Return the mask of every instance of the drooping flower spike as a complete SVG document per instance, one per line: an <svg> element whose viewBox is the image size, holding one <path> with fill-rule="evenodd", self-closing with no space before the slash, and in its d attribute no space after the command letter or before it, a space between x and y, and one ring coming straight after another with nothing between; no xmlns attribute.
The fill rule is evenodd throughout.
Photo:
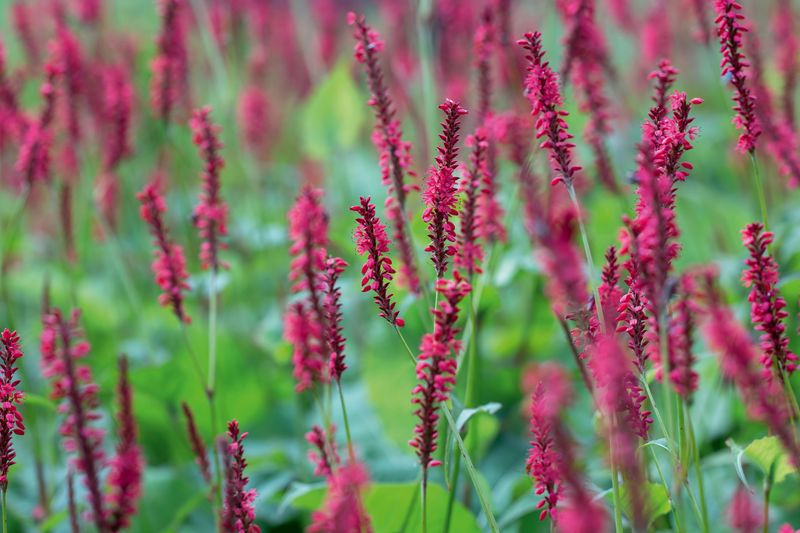
<svg viewBox="0 0 800 533"><path fill-rule="evenodd" d="M438 446L438 431L439 405L449 400L450 392L455 385L455 377L457 364L455 356L460 351L461 341L456 339L459 329L455 327L459 316L459 303L471 290L470 286L456 271L454 279L439 279L436 284L436 289L442 298L437 309L432 310L434 318L434 331L424 335L420 344L420 352L416 367L416 375L419 382L412 392L412 403L416 405L415 416L419 419L414 430L415 436L409 443L415 450L419 458L423 471L423 484L427 483L428 469L441 463L432 457Z"/></svg>
<svg viewBox="0 0 800 533"><path fill-rule="evenodd" d="M228 247L222 240L227 234L227 223L228 207L220 195L220 173L224 165L224 161L220 154L222 145L219 139L219 127L211 122L209 106L194 111L190 124L193 132L193 140L199 150L204 166L202 176L202 191L199 204L195 207L193 215L194 226L198 229L201 241L200 262L203 269L211 269L216 272L221 267L227 267L226 263L219 261L219 251Z"/></svg>
<svg viewBox="0 0 800 533"><path fill-rule="evenodd" d="M743 36L747 29L745 18L740 12L742 7L737 0L715 0L715 7L717 15L715 22L720 43L722 77L729 79L734 88L735 92L733 99L735 103L734 108L735 114L733 122L737 129L743 130L737 144L737 150L743 153L747 152L754 153L756 148L757 140L761 133L761 126L756 116L756 102L749 86L747 71L749 64L742 50L743 46Z"/></svg>
<svg viewBox="0 0 800 533"><path fill-rule="evenodd" d="M428 236L431 242L424 250L430 253L436 270L437 279L441 279L448 270L448 258L456 253L456 245L455 225L450 219L458 215L456 194L458 182L455 172L457 164L459 133L461 117L468 113L459 103L448 99L438 107L445 113L440 136L442 143L437 149L436 165L430 169L423 197L426 207L421 218L428 224Z"/></svg>
<svg viewBox="0 0 800 533"><path fill-rule="evenodd" d="M185 258L182 247L171 241L164 218L167 208L164 198L159 190L159 184L156 180L146 185L137 197L141 204L140 213L141 218L148 224L156 246L152 266L156 282L164 293L158 298L162 306L171 307L174 314L182 323L189 324L192 320L186 313L184 307L184 292L189 289Z"/></svg>
<svg viewBox="0 0 800 533"><path fill-rule="evenodd" d="M19 388L20 381L16 375L18 368L18 361L23 355L20 345L20 340L17 333L4 329L0 335L0 491L6 493L8 486L8 474L10 467L15 464L16 453L14 449L13 441L14 435L21 436L26 432L22 416L18 409L23 400L23 394Z"/></svg>
<svg viewBox="0 0 800 533"><path fill-rule="evenodd" d="M363 292L374 291L374 300L380 311L379 315L394 326L401 327L405 324L395 307L393 296L389 291L389 283L393 278L395 272L391 260L388 256L389 242L384 225L375 214L375 206L370 201L369 197L361 197L359 205L351 207L351 211L355 212L359 215L356 219L358 226L355 232L356 248L359 255L367 255L367 260L361 271L363 276L361 284Z"/></svg>
<svg viewBox="0 0 800 533"><path fill-rule="evenodd" d="M347 23L354 27L353 35L356 42L354 53L355 61L364 64L370 96L368 103L373 109L376 121L372 139L378 152L383 185L387 188L386 213L394 228L393 238L400 255L402 280L413 293L419 293L421 288L413 254L410 231L407 226L405 209L407 194L417 188L414 184L407 182L406 177L415 178L415 174L411 168L411 143L403 140L400 121L396 116L396 109L389 95L378 59L378 55L385 45L377 32L367 25L364 16L349 12Z"/></svg>
<svg viewBox="0 0 800 533"><path fill-rule="evenodd" d="M544 59L544 53L541 43L541 32L526 33L524 39L518 42L525 50L528 63L528 75L525 84L526 95L532 106L532 115L536 122L535 126L537 139L546 137L540 146L548 152L552 170L555 176L551 184L562 183L570 189L581 167L573 164L573 149L575 145L570 140L574 137L569 133L567 124L564 117L568 116L568 112L562 109L563 102L559 87L558 76Z"/></svg>
<svg viewBox="0 0 800 533"><path fill-rule="evenodd" d="M254 523L256 518L253 504L256 497L256 490L247 488L249 478L244 474L248 464L244 457L243 441L249 433L240 433L238 422L234 419L228 423L227 435L229 442L224 445L225 479L224 506L222 510L221 523L222 530L240 533L261 533L261 528Z"/></svg>
<svg viewBox="0 0 800 533"><path fill-rule="evenodd" d="M745 287L750 288L748 299L751 305L751 320L756 330L760 331L761 362L765 370L765 377L769 379L776 377L782 383L782 372L791 374L797 366L798 358L790 349L785 323L788 313L785 309L787 304L777 287L779 280L778 265L769 252L769 247L774 240L773 232L764 231L764 226L759 221L746 225L742 233L743 244L749 252L749 257L744 261L747 268L742 275L742 281Z"/></svg>

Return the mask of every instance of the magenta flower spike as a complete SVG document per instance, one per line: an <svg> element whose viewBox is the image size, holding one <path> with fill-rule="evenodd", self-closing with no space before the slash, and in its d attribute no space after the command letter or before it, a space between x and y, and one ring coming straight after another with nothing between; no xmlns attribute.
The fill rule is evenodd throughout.
<svg viewBox="0 0 800 533"><path fill-rule="evenodd" d="M202 191L199 204L194 209L193 220L202 241L200 255L201 268L218 271L220 267L227 268L227 264L219 260L219 250L227 248L227 244L221 241L227 234L227 224L228 206L220 196L220 173L225 164L220 152L222 144L219 140L219 127L211 122L209 106L194 111L190 124L193 132L193 139L199 150L204 166L202 176Z"/></svg>
<svg viewBox="0 0 800 533"><path fill-rule="evenodd" d="M164 218L167 208L164 198L159 190L159 183L155 181L148 184L137 196L141 204L140 213L141 218L148 224L156 246L152 268L157 284L163 291L159 298L161 305L167 307L171 307L173 312L180 322L187 324L191 323L191 319L186 313L184 307L184 292L189 289L185 258L182 247L171 241Z"/></svg>
<svg viewBox="0 0 800 533"><path fill-rule="evenodd" d="M459 133L461 117L468 112L458 103L448 99L438 107L445 113L440 136L442 143L437 149L436 165L430 169L423 197L426 207L421 218L428 224L428 236L431 242L424 250L430 253L435 267L437 278L441 279L448 270L448 258L454 255L457 250L456 245L455 225L450 219L458 214L456 193L459 179L454 174L457 164Z"/></svg>
<svg viewBox="0 0 800 533"><path fill-rule="evenodd" d="M248 464L244 456L243 442L249 433L240 433L238 422L234 419L228 423L227 437L229 441L224 447L225 479L224 502L221 519L221 527L226 531L241 533L260 533L261 529L255 522L256 518L253 504L257 495L255 489L247 489L249 478L244 474Z"/></svg>
<svg viewBox="0 0 800 533"><path fill-rule="evenodd" d="M17 409L23 400L23 394L19 388L20 381L16 376L18 369L18 360L23 357L18 334L5 328L0 335L0 489L4 494L8 488L8 474L10 467L15 464L16 453L14 449L13 440L14 435L21 436L25 434L25 427L22 415Z"/></svg>
<svg viewBox="0 0 800 533"><path fill-rule="evenodd" d="M159 0L159 7L161 18L161 30L156 39L156 55L151 64L152 76L150 90L151 103L155 116L166 123L170 121L177 103L182 99L188 106L188 53L186 47L186 39L184 18L185 0Z"/></svg>
<svg viewBox="0 0 800 533"><path fill-rule="evenodd" d="M471 148L469 163L465 170L463 179L460 187L463 198L460 216L460 229L457 237L456 252L453 260L456 268L463 269L470 280L475 273L480 273L484 254L483 248L480 242L481 230L481 222L479 208L481 189L481 177L487 170L487 153L489 145L485 128L479 126L473 135L467 137L466 145Z"/></svg>
<svg viewBox="0 0 800 533"><path fill-rule="evenodd" d="M374 300L378 307L380 316L394 326L402 327L405 323L396 310L393 294L389 293L389 284L392 280L395 273L391 260L388 256L389 242L384 225L375 214L375 206L370 201L369 197L360 197L360 205L351 207L351 211L355 212L359 215L356 219L358 226L355 232L357 246L356 250L359 255L367 255L367 260L361 270L363 276L361 284L363 292L374 291Z"/></svg>
<svg viewBox="0 0 800 533"><path fill-rule="evenodd" d="M369 480L366 468L360 463L352 462L335 470L332 476L328 476L328 489L322 509L313 513L312 518L312 524L307 528L307 533L351 532L356 533L373 533L371 521L364 507L362 495L367 487Z"/></svg>
<svg viewBox="0 0 800 533"><path fill-rule="evenodd" d="M415 416L419 419L414 430L415 436L409 443L415 450L419 458L423 471L423 484L427 483L428 469L439 465L440 461L434 459L433 455L437 448L438 434L439 405L449 399L450 392L455 385L456 361L455 356L461 348L461 341L456 339L459 330L456 326L460 310L458 306L471 289L470 285L456 273L454 279L442 279L437 281L436 288L442 298L437 309L432 310L434 318L434 332L423 335L416 367L416 375L419 382L412 392L412 403L416 405Z"/></svg>
<svg viewBox="0 0 800 533"><path fill-rule="evenodd" d="M325 314L325 332L324 337L327 341L330 352L329 357L329 372L332 380L339 381L343 373L347 368L345 361L345 348L346 340L343 335L341 301L341 290L338 284L339 277L347 266L345 261L337 257L329 257L326 261L323 277L324 284L323 295L323 307Z"/></svg>
<svg viewBox="0 0 800 533"><path fill-rule="evenodd" d="M309 452L308 457L315 468L314 475L319 477L330 478L341 463L340 458L332 436L327 434L325 430L318 425L314 425L311 431L305 434L306 441L314 447L314 451ZM335 426L331 426L330 429L331 434L335 431Z"/></svg>
<svg viewBox="0 0 800 533"><path fill-rule="evenodd" d="M201 476L208 486L211 487L212 483L211 471L205 445L197 427L193 412L187 403L182 402L181 406L186 422L186 431L191 449L195 457L195 461L198 466Z"/></svg>

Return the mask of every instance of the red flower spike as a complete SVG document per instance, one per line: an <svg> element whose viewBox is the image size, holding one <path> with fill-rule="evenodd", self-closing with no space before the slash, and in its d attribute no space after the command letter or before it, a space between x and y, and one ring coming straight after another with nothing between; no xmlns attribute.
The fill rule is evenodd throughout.
<svg viewBox="0 0 800 533"><path fill-rule="evenodd" d="M292 242L290 253L293 257L290 267L289 279L294 283L292 288L294 292L307 291L317 328L323 328L325 317L322 305L322 274L325 268L326 252L328 241L328 216L322 204L323 191L306 184L301 190L297 200L288 213L289 225L289 236Z"/></svg>
<svg viewBox="0 0 800 533"><path fill-rule="evenodd" d="M211 487L212 481L210 466L207 455L205 445L196 425L194 415L191 409L187 403L182 402L181 406L186 422L186 431L190 446L195 457L195 461L198 465L201 476L208 486Z"/></svg>
<svg viewBox="0 0 800 533"><path fill-rule="evenodd" d="M151 103L156 117L165 122L169 122L172 117L175 105L179 101L188 102L188 53L186 47L186 37L183 20L185 5L184 0L159 0L159 8L161 19L161 30L156 39L156 55L151 64L152 73L151 86Z"/></svg>
<svg viewBox="0 0 800 533"><path fill-rule="evenodd" d="M545 138L540 147L548 151L552 170L556 177L551 181L552 186L560 181L570 188L581 167L572 164L572 151L575 145L570 141L573 137L568 131L568 127L564 118L569 114L561 108L563 104L558 81L558 76L543 58L544 54L541 44L541 32L525 33L525 39L518 42L526 51L526 58L528 62L528 75L525 84L526 95L532 106L532 115L536 122L536 139Z"/></svg>
<svg viewBox="0 0 800 533"><path fill-rule="evenodd" d="M354 56L357 62L364 64L370 96L368 103L374 110L376 121L372 139L378 152L383 185L387 188L386 213L394 228L393 238L397 245L400 256L402 280L414 294L418 294L421 289L415 265L409 230L406 223L405 207L407 194L417 188L412 184L406 183L406 175L412 179L416 177L411 167L411 143L403 140L400 122L396 117L396 111L385 84L382 71L378 62L378 55L383 48L383 43L379 34L366 24L364 16L349 12L348 17L348 24L354 27L353 37L356 41Z"/></svg>
<svg viewBox="0 0 800 533"><path fill-rule="evenodd" d="M110 461L110 469L107 480L111 490L106 496L106 502L109 509L108 527L110 531L116 532L128 528L132 517L136 514L141 494L141 486L144 467L144 461L141 450L137 443L137 427L133 411L132 387L129 381L127 359L123 355L119 360L119 380L117 390L119 404L118 425L118 442L116 452Z"/></svg>
<svg viewBox="0 0 800 533"><path fill-rule="evenodd" d="M429 172L425 190L422 196L426 207L421 218L428 224L428 236L431 242L424 250L430 253L436 270L437 278L441 279L448 270L448 258L456 253L456 245L455 226L450 219L458 215L456 194L458 181L454 173L456 169L457 163L459 133L461 117L468 112L458 103L448 99L438 107L445 113L440 136L443 144L437 148L436 164Z"/></svg>
<svg viewBox="0 0 800 533"><path fill-rule="evenodd" d="M315 468L314 475L320 477L331 478L335 469L340 465L340 458L333 439L320 426L314 425L311 431L305 434L305 438L307 442L313 446L317 450L309 452L308 457ZM331 435L335 430L335 426L330 426Z"/></svg>
<svg viewBox="0 0 800 533"><path fill-rule="evenodd" d="M167 209L166 203L159 189L158 181L147 184L137 197L141 204L140 213L141 218L148 224L156 245L155 256L152 266L156 282L164 293L158 298L162 306L171 307L178 320L186 324L190 323L191 319L186 313L184 307L184 297L183 293L189 289L187 281L189 276L186 270L186 263L182 247L170 241L168 230L163 219Z"/></svg>
<svg viewBox="0 0 800 533"><path fill-rule="evenodd" d="M701 276L705 304L703 308L704 321L703 332L709 346L720 355L722 374L735 383L751 417L764 423L781 442L795 467L800 465L800 444L790 425L785 424L790 415L784 393L775 380L764 380L763 370L759 368L757 352L752 345L748 334L736 321L730 309L722 303L722 296L715 284L716 272L708 268Z"/></svg>
<svg viewBox="0 0 800 533"><path fill-rule="evenodd" d="M375 214L375 206L370 201L369 197L360 197L360 205L351 207L351 211L357 212L359 216L356 220L358 224L355 235L357 245L356 250L359 255L367 255L367 260L361 270L363 276L361 284L363 292L374 291L374 300L380 311L379 315L394 326L401 327L405 324L403 319L399 318L399 312L395 311L395 304L392 300L393 296L389 291L389 284L395 273L391 260L388 256L389 242L384 225Z"/></svg>
<svg viewBox="0 0 800 533"><path fill-rule="evenodd" d="M23 400L23 394L19 389L20 380L16 376L18 369L18 360L24 356L20 346L20 340L17 333L4 329L0 335L0 491L6 493L8 486L8 474L10 467L15 464L16 453L13 444L13 435L22 436L25 432L24 419L18 409Z"/></svg>
<svg viewBox="0 0 800 533"><path fill-rule="evenodd" d="M328 371L329 359L321 340L321 325L313 316L313 311L306 306L304 302L300 301L291 305L285 315L285 339L293 344L294 350L292 360L294 368L293 374L297 382L296 390L300 392L309 388L318 383L324 383L328 381L329 375Z"/></svg>
<svg viewBox="0 0 800 533"><path fill-rule="evenodd" d="M203 107L195 111L190 122L193 133L193 139L199 150L204 166L202 177L202 192L200 196L200 203L195 207L193 215L194 225L198 230L202 241L200 255L201 268L206 269L210 268L216 272L220 266L227 268L227 264L220 262L218 254L220 249L224 249L228 246L220 240L227 235L227 223L228 205L220 198L220 174L225 162L219 153L222 147L219 137L219 127L210 121L210 107Z"/></svg>
<svg viewBox="0 0 800 533"><path fill-rule="evenodd" d="M409 443L415 450L419 458L423 471L423 483L427 482L428 469L440 465L439 461L433 459L433 455L437 448L438 434L439 404L448 401L450 392L455 385L456 361L455 356L461 348L461 342L455 338L459 331L455 326L459 315L459 303L471 290L470 286L456 271L454 279L439 279L436 284L436 289L442 298L437 309L432 310L434 318L434 331L423 336L420 346L420 354L417 361L416 374L419 383L412 391L412 403L417 406L415 413L419 420L414 430L415 436Z"/></svg>
<svg viewBox="0 0 800 533"><path fill-rule="evenodd" d="M756 533L762 530L763 525L763 513L760 506L755 500L746 487L742 486L738 486L730 502L728 509L728 520L731 527L736 533Z"/></svg>
<svg viewBox="0 0 800 533"><path fill-rule="evenodd" d="M240 433L238 422L235 419L229 422L227 434L229 442L224 448L225 476L224 506L222 510L221 525L224 531L240 533L260 533L262 529L254 523L256 518L253 504L256 497L256 489L246 489L249 479L245 474L247 463L244 457L243 441L249 433Z"/></svg>
<svg viewBox="0 0 800 533"><path fill-rule="evenodd" d="M790 0L777 0L773 20L773 29L776 43L781 43L775 49L777 67L782 77L781 100L783 116L790 129L796 132L794 96L798 81L798 73L800 66L798 59L800 52L800 40L797 34L798 29L797 14Z"/></svg>
<svg viewBox="0 0 800 533"><path fill-rule="evenodd" d="M337 469L328 479L328 489L322 509L313 513L312 518L312 524L307 528L308 533L348 532L369 533L373 531L370 519L363 503L363 494L366 489L369 480L367 471L361 463L354 462Z"/></svg>
<svg viewBox="0 0 800 533"><path fill-rule="evenodd" d="M785 309L787 304L777 287L779 280L778 265L768 251L774 237L772 232L765 232L763 224L755 222L748 225L742 232L743 243L750 255L745 261L747 268L743 273L741 279L744 286L750 289L748 299L751 304L751 319L755 329L761 332L760 345L762 353L761 359L766 379L777 377L779 383L782 383L781 373L785 372L791 374L797 366L798 357L789 348L789 339L785 332L786 328L784 321L789 316Z"/></svg>
<svg viewBox="0 0 800 533"><path fill-rule="evenodd" d="M742 50L743 36L747 30L745 18L741 13L741 5L735 0L715 0L715 7L717 15L715 22L720 43L720 50L722 54L721 67L721 77L729 79L734 88L736 93L733 98L735 115L733 122L737 129L743 130L737 144L737 151L755 153L756 143L761 133L761 126L756 116L756 101L749 88L746 70L749 65Z"/></svg>
<svg viewBox="0 0 800 533"><path fill-rule="evenodd" d="M100 531L106 531L107 512L100 475L100 471L106 459L103 449L104 431L95 425L101 416L96 410L99 404L98 387L93 381L90 367L78 363L89 351L90 345L81 338L79 326L79 311L74 311L69 319L65 318L59 309L53 309L43 318L43 328L40 341L42 375L52 381L51 399L63 401L59 407L59 412L65 415L59 430L64 450L73 455L72 466L83 475L88 494L92 520Z"/></svg>
<svg viewBox="0 0 800 533"><path fill-rule="evenodd" d="M484 255L483 248L479 241L481 230L478 209L479 196L481 191L481 176L486 170L487 163L486 158L488 147L486 128L480 127L476 129L475 134L467 137L466 145L472 148L469 166L465 169L464 176L460 186L463 196L463 201L460 216L460 229L457 239L456 254L454 258L454 265L466 272L468 279L472 278L473 274L481 272L481 265Z"/></svg>
<svg viewBox="0 0 800 533"><path fill-rule="evenodd" d="M670 351L670 380L677 393L689 402L698 387L698 375L693 367L696 359L694 355L693 348L697 307L692 298L695 292L694 281L690 275L682 275L678 283L678 298L673 308L668 329Z"/></svg>
<svg viewBox="0 0 800 533"><path fill-rule="evenodd" d="M324 336L330 349L329 360L329 371L331 379L339 381L343 373L347 368L345 361L345 345L346 341L342 333L341 288L337 285L340 275L348 264L339 257L329 257L326 261L323 277L324 285L323 307L325 315L325 331Z"/></svg>
<svg viewBox="0 0 800 533"><path fill-rule="evenodd" d="M56 82L63 72L59 63L50 60L45 66L45 79L40 88L40 92L43 102L37 119L30 123L24 135L17 159L14 168L21 180L29 187L35 183L47 181L50 170L50 163L51 127L55 112Z"/></svg>

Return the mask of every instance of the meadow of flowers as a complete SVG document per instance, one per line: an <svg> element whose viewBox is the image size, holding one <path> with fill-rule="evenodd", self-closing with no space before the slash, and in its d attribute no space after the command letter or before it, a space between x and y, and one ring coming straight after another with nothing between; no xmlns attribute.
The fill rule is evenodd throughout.
<svg viewBox="0 0 800 533"><path fill-rule="evenodd" d="M375 0L7 0L0 4L0 480L2 531L441 532L800 532L800 406L797 401L800 277L800 127L795 107L800 63L800 6L793 0Z"/></svg>

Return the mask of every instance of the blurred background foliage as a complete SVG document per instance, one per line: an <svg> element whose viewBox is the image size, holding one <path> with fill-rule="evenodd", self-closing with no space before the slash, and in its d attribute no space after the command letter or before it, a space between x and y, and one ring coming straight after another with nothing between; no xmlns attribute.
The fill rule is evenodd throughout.
<svg viewBox="0 0 800 533"><path fill-rule="evenodd" d="M223 196L230 204L229 270L222 273L218 341L219 410L223 419L237 418L250 435L245 444L259 521L269 531L300 531L321 501L324 486L313 475L303 434L318 420L311 396L294 393L290 346L282 339L282 315L289 299L286 213L303 181L325 186L324 202L331 219L331 252L351 263L342 279L348 369L343 380L354 440L374 483L365 500L377 531L415 530L417 461L408 443L414 423L410 394L416 379L401 345L359 286L361 260L354 254L352 205L368 194L380 205L384 198L375 151L369 140L372 117L360 67L354 63L346 12L364 9L376 30L386 33L393 23L368 2L331 2L335 9L335 56L329 64L313 58L320 34L317 0L273 1L271 25L294 25L299 57L271 47L267 78L272 125L267 152L253 155L241 142L235 108L247 78L243 51L231 45L217 59L208 29L208 3L191 0L192 104L211 104L224 144ZM18 464L12 471L9 501L13 531L66 531L65 462L57 434L58 417L38 368L41 300L47 286L53 305L80 309L91 351L89 360L101 389L105 425L111 429L117 354L129 355L140 438L147 461L143 498L134 531L209 531L213 521L180 418L180 401L194 406L203 435L209 433L203 393L195 380L180 328L168 310L159 306L150 268L152 246L134 196L155 170L162 147L167 149L168 221L175 238L186 247L191 277L189 342L204 361L208 281L197 265L198 240L189 218L199 190L200 165L185 117L166 130L153 119L148 102L149 67L160 22L154 1L107 0L105 26L134 42L135 85L134 154L119 167L120 207L118 229L105 232L94 205L93 186L99 167L99 146L83 146L80 179L74 198L77 263L66 261L60 236L56 189L37 190L34 209L24 211L19 236L14 240L9 273L12 316L4 309L0 322L18 328L25 353L22 375L29 432L18 440ZM524 469L528 445L526 374L538 361L557 360L579 378L567 345L543 292L544 281L523 224L513 167L503 159L498 176L510 239L494 247L480 286L477 347L480 358L479 403L497 402L497 412L477 415L478 448L474 457L503 532L547 531L534 509L539 500ZM682 248L678 269L702 263L718 263L729 301L747 322L747 294L738 281L745 255L738 231L758 217L748 160L732 151L735 139L728 89L719 77L717 46L704 47L692 38L694 22L677 6L671 12L674 35L671 58L681 72L675 87L706 100L696 111L700 136L688 157L695 169L677 195ZM724 530L724 510L742 472L756 490L764 478L757 459L737 451L767 433L762 426L749 422L735 394L720 378L717 360L698 344L700 388L693 406L712 521ZM612 28L605 7L597 10L622 79L608 90L615 109L614 132L607 140L619 176L632 172L639 126L649 105L649 87L637 65L637 40ZM794 332L800 283L799 197L767 161L762 161L776 251ZM619 198L594 185L583 192L593 254L597 258L615 241L622 214L632 212L633 189ZM608 472L600 454L589 400L584 391L567 416L590 478L599 492L608 489ZM540 28L550 62L559 64L563 28L550 2L513 2L513 35ZM800 522L798 476L783 478L773 490L773 519ZM424 305L398 289L408 340L414 348L428 327ZM23 67L24 57L12 31L11 0L1 0L0 25L11 69ZM402 102L400 112L408 138L414 141L415 168L421 176L431 162L420 158L431 151ZM474 496L456 510L453 532L477 531L486 525ZM418 106L423 98L418 73L405 79L390 77L390 92L397 94L397 83ZM438 530L447 497L443 486L430 489L431 530ZM0 195L1 227L5 234L19 198L6 186ZM37 523L33 517L41 512L35 456L41 457L49 507L45 520ZM22 106L38 107L38 72L24 81ZM572 131L581 132L584 120L568 90L566 101ZM766 27L770 2L748 4L748 14ZM410 203L418 243L425 236L417 194ZM434 43L456 38L470 46L471 36L452 36L446 24L434 28ZM474 70L470 62L458 66L469 80L467 109L474 97ZM289 79L292 69L302 70L309 82L300 90ZM408 2L411 23L401 29L415 42L414 2ZM591 177L590 154L579 140L578 155ZM531 151L537 168L544 170L544 155ZM506 108L505 95L497 94L495 107ZM768 64L768 82L776 83L774 68ZM478 7L466 1L461 9L477 12ZM777 46L764 31L764 47ZM436 101L447 96L440 82Z"/></svg>

